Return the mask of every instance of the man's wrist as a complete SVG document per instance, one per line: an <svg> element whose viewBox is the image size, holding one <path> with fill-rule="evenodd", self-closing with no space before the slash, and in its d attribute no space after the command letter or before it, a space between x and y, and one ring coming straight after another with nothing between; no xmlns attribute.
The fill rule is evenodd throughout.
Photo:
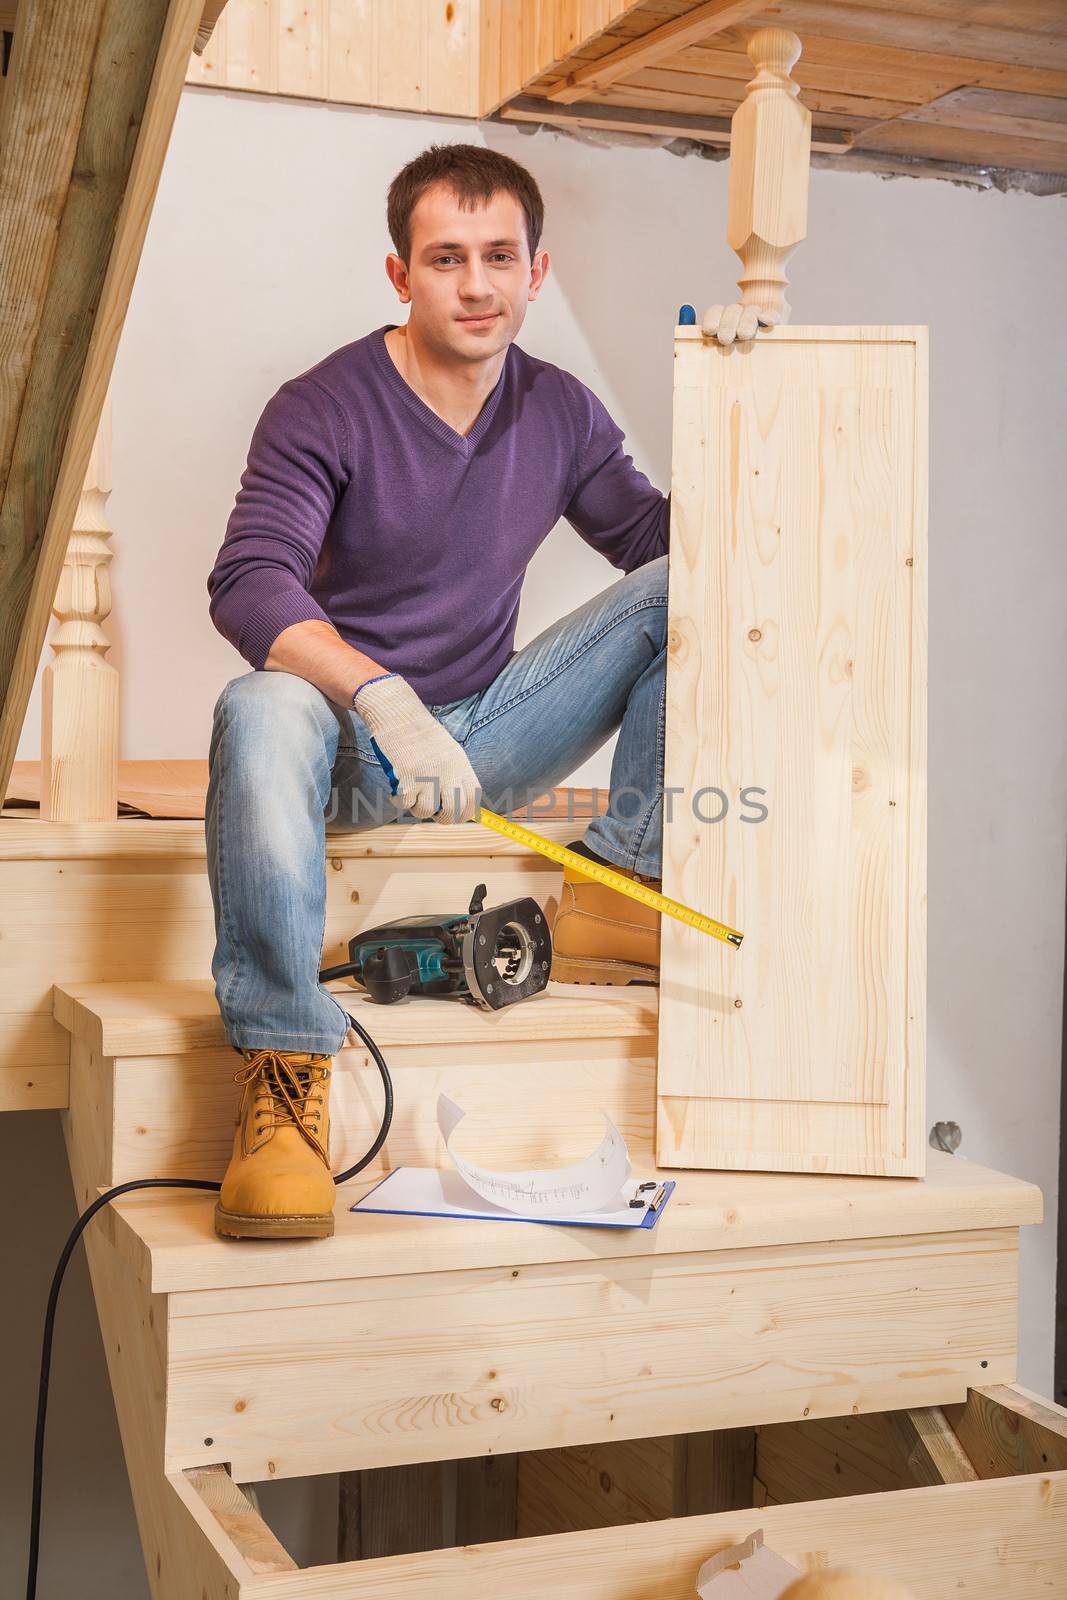
<svg viewBox="0 0 1067 1600"><path fill-rule="evenodd" d="M387 678L394 678L400 675L394 672L383 672L375 675L365 680L353 693L351 699L352 706L355 706L357 696L370 684L381 681Z"/></svg>

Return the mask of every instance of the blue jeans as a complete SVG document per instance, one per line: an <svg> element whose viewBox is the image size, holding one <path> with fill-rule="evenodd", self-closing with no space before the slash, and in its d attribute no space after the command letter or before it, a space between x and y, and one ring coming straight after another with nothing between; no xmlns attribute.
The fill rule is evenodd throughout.
<svg viewBox="0 0 1067 1600"><path fill-rule="evenodd" d="M216 995L231 1046L338 1053L350 1026L345 1010L318 981L325 936L327 836L415 818L389 804L390 787L359 713L335 703L300 675L273 671L250 671L227 684L214 708L205 827L217 942L212 964ZM428 708L463 746L480 782L483 805L504 815L542 798L619 729L610 778L609 810L589 823L582 837L596 855L649 876L661 876L666 645L667 556L636 569L547 629L510 659L489 686L461 700Z"/></svg>

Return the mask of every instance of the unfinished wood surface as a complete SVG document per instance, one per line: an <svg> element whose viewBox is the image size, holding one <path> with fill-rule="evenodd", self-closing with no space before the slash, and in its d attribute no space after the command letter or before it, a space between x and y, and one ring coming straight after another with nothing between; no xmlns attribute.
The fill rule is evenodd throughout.
<svg viewBox="0 0 1067 1600"><path fill-rule="evenodd" d="M564 1449L528 1452L518 1456L518 1498L517 1537L525 1537L659 1520L674 1515L675 1440L670 1436L616 1440Z"/></svg>
<svg viewBox="0 0 1067 1600"><path fill-rule="evenodd" d="M500 110L500 120L533 123L550 123L555 126L577 126L689 138L701 142L716 144L729 144L731 124L727 115L715 116L673 110L665 112L614 104L615 97L609 94L603 103L584 102L558 107L547 116L544 100L520 95ZM850 136L839 131L821 129L813 132L811 146L812 151L828 152L840 151L848 144Z"/></svg>
<svg viewBox="0 0 1067 1600"><path fill-rule="evenodd" d="M1067 30L1059 0L1031 0L1030 18L1022 17L1018 6L1001 6L999 23L985 22L990 13L983 5L983 16L978 18L968 0L935 0L928 6L910 3L906 12L879 0L834 5L833 0L781 0L774 8L774 21L799 32L848 39L856 43L886 43L899 48L951 53L970 60L1001 62L1067 69Z"/></svg>
<svg viewBox="0 0 1067 1600"><path fill-rule="evenodd" d="M641 5L641 0L479 0L479 66L480 70L479 115L488 116L531 81L593 39Z"/></svg>
<svg viewBox="0 0 1067 1600"><path fill-rule="evenodd" d="M723 348L690 328L677 331L665 782L680 794L664 828L664 893L706 909L746 934L740 951L669 920L661 932L658 1158L661 1165L914 1175L925 1167L926 330L921 328L779 328L767 329L749 349Z"/></svg>
<svg viewBox="0 0 1067 1600"><path fill-rule="evenodd" d="M964 1404L945 1407L946 1415L980 1477L998 1477L1020 1473L1067 1470L1067 1409L1015 1384L971 1389Z"/></svg>
<svg viewBox="0 0 1067 1600"><path fill-rule="evenodd" d="M204 51L189 61L188 83L349 104L467 117L479 115L479 0L301 0L229 0Z"/></svg>
<svg viewBox="0 0 1067 1600"><path fill-rule="evenodd" d="M916 1482L915 1427L905 1421L909 1412L832 1418L762 1427L757 1432L756 1473L761 1503L790 1503L836 1496L851 1496L912 1487ZM958 1481L1067 1470L1067 1410L1014 1384L971 1388L965 1401L939 1408L938 1433L949 1449L933 1481Z"/></svg>
<svg viewBox="0 0 1067 1600"><path fill-rule="evenodd" d="M569 104L612 106L622 118L618 127L692 138L680 118L731 117L750 73L744 51L754 30L770 26L785 27L802 38L804 55L796 71L801 103L812 113L813 151L838 154L834 165L849 167L848 150L867 160L905 155L918 163L911 171L937 173L947 166L994 166L1048 174L1067 174L1067 144L1061 115L1067 103L1067 14L1059 0L1034 0L1024 9L983 4L979 18L965 0L918 0L904 12L883 0L862 4L791 0L773 7L737 6L740 21L729 20L729 0L719 16L708 0L645 0L583 39L565 59L555 59L514 87L507 115L518 118L514 97L544 101L542 120L562 122L561 111ZM641 125L625 122L624 111L646 113ZM1008 92L1007 104L985 99L985 93Z"/></svg>
<svg viewBox="0 0 1067 1600"><path fill-rule="evenodd" d="M327 986L383 1046L491 1044L502 1050L512 1041L644 1037L654 1030L657 1005L656 986L627 986L615 990L550 982L545 990L526 1001L494 1012L467 1003L460 997L414 997L386 1006L375 1003L363 992L338 980ZM56 1015L72 1034L106 1056L130 1056L228 1048L210 979L151 982L56 984L55 993Z"/></svg>
<svg viewBox="0 0 1067 1600"><path fill-rule="evenodd" d="M16 821L0 818L0 1109L35 1109L65 1105L69 1040L52 1013L54 981L155 982L175 979L199 982L201 999L187 1028L178 995L173 1016L154 1012L163 1034L143 1034L130 1053L137 1054L170 1041L177 1047L226 1044L209 976L215 936L202 823L128 822L95 825ZM451 829L412 823L328 841L326 963L342 961L350 938L361 928L424 907L429 899L445 907L465 907L477 882L486 882L490 905L530 894L550 912L557 901L561 868L479 825ZM575 822L536 821L536 830L563 843L575 837Z"/></svg>
<svg viewBox="0 0 1067 1600"><path fill-rule="evenodd" d="M280 1241L269 1253L220 1246L211 1224L211 1202L197 1195L129 1196L112 1203L105 1224L124 1257L156 1291L233 1292L237 1304L245 1291L281 1284L318 1284L351 1278L438 1270L443 1260L456 1269L499 1266L504 1255L512 1265L587 1260L599 1243L586 1228L519 1226L502 1233L500 1223L470 1221L462 1227L447 1219L363 1216L348 1209L371 1185L356 1179L338 1195L335 1238L309 1248ZM904 1180L840 1179L784 1174L692 1173L673 1197L655 1231L634 1230L610 1241L611 1255L622 1258L755 1249L770 1245L1016 1229L1041 1219L1041 1193L1032 1185L931 1150L929 1171L924 1184ZM73 1060L85 1046L73 1045Z"/></svg>
<svg viewBox="0 0 1067 1600"><path fill-rule="evenodd" d="M105 504L111 491L111 409L108 397L101 416L52 608L58 623L49 640L55 658L47 663L41 678L41 723L40 800L41 816L51 821L101 822L115 820L118 800L119 676L116 667L105 659L111 644L102 624L111 611L109 528Z"/></svg>
<svg viewBox="0 0 1067 1600"><path fill-rule="evenodd" d="M1014 1229L958 1233L736 1250L671 1253L669 1237L653 1251L622 1253L613 1239L584 1246L584 1260L519 1265L507 1238L497 1240L498 1265L479 1270L423 1269L392 1274L215 1295L169 1296L166 1445L168 1469L208 1458L229 1463L235 1478L252 1480L690 1431L839 1413L928 1405L963 1398L970 1383L1014 1377L1018 1241Z"/></svg>
<svg viewBox="0 0 1067 1600"><path fill-rule="evenodd" d="M525 1452L518 1456L518 1537L526 1537L745 1508L754 1504L755 1429L746 1427L687 1434L609 1441L565 1449Z"/></svg>
<svg viewBox="0 0 1067 1600"><path fill-rule="evenodd" d="M142 811L148 818L169 820L204 819L210 768L206 759L124 759L118 762L118 794L120 815ZM584 826L590 817L604 813L609 799L605 790L560 786L536 798L530 815L540 821L568 818L572 826ZM13 820L39 821L31 806L17 807L16 801L41 802L40 761L20 761L14 763L4 806ZM520 818L527 816L527 808L517 808L513 815Z"/></svg>
<svg viewBox="0 0 1067 1600"><path fill-rule="evenodd" d="M0 861L50 860L57 861L176 857L205 863L206 853L203 824L181 821L168 822L133 818L109 824L58 824L15 817L0 818ZM479 823L450 825L418 822L409 824L390 824L366 830L326 830L326 854L328 861L441 857L516 856L538 861L526 847ZM562 843L574 837L574 821L530 814L529 823L539 834Z"/></svg>
<svg viewBox="0 0 1067 1600"><path fill-rule="evenodd" d="M756 72L732 121L727 223L727 241L740 258L743 270L738 283L741 304L757 306L780 322L789 321L790 308L785 297L787 260L806 235L812 113L797 100L798 86L790 75L801 50L799 38L784 28L759 29L749 41L748 53Z"/></svg>
<svg viewBox="0 0 1067 1600"><path fill-rule="evenodd" d="M747 1507L752 1503L755 1429L741 1429L699 1434L615 1441L563 1450L531 1451L342 1474L340 1478L338 1561L362 1559L420 1549L565 1533L632 1522Z"/></svg>
<svg viewBox="0 0 1067 1600"><path fill-rule="evenodd" d="M548 95L551 100L564 104L590 98L637 72L655 65L723 29L744 21L754 13L763 9L764 0L704 0L692 9L597 58L595 62L566 73Z"/></svg>
<svg viewBox="0 0 1067 1600"><path fill-rule="evenodd" d="M464 1107L468 1115L456 1137L462 1154L484 1165L508 1170L560 1165L584 1158L603 1141L605 1110L623 1135L635 1169L654 1168L655 1022L644 1035L612 1037L610 1016L604 1016L605 1036L558 1037L551 1040L506 1038L499 1041L453 1042L445 1027L441 1041L400 1046L383 1040L374 1022L370 1029L386 1056L398 1107L387 1141L361 1177L379 1179L397 1165L450 1166L436 1119L437 1094L444 1092ZM117 1183L148 1174L222 1179L231 1152L240 1092L234 1081L235 1052L198 1051L191 1055L119 1057L115 1062L109 1182ZM372 1142L382 1121L383 1093L379 1071L364 1045L350 1046L333 1059L330 1159L335 1173L358 1163Z"/></svg>
<svg viewBox="0 0 1067 1600"><path fill-rule="evenodd" d="M979 1476L940 1406L891 1412L890 1420L905 1448L908 1468L914 1483L925 1486L941 1483L970 1482Z"/></svg>
<svg viewBox="0 0 1067 1600"><path fill-rule="evenodd" d="M621 1257L592 1254L588 1237L570 1262L442 1271L443 1250L411 1273L395 1248L387 1277L369 1278L366 1250L353 1278L330 1280L330 1252L307 1251L304 1284L294 1282L294 1254L265 1263L281 1280L245 1289L230 1286L240 1257L214 1238L219 1287L202 1271L196 1287L163 1297L132 1279L121 1217L111 1207L93 1224L90 1258L154 1600L179 1600L192 1578L202 1600L268 1599L280 1584L306 1580L324 1593L352 1595L352 1571L395 1593L410 1560L426 1582L425 1555L299 1572L253 1570L255 1562L283 1559L245 1509L231 1526L182 1470L164 1480L159 1465L195 1438L198 1455L179 1466L200 1471L222 1436L239 1447L219 1452L241 1479L367 1463L366 1445L381 1463L482 1457L500 1450L499 1433L526 1440L530 1426L548 1431L555 1406L561 1421L550 1443L614 1441L629 1433L679 1427L670 1408L686 1402L686 1426L714 1399L730 1407L747 1388L774 1414L818 1414L825 1403L885 1406L884 1391L948 1384L944 1350L997 1379L1011 1368L1017 1243L1013 1227L769 1250ZM94 1194L106 1167L112 1068L75 1041L71 1113L65 1121L79 1206ZM612 1544L599 1545L599 1595L632 1595L634 1563ZM559 1552L570 1537L489 1544L503 1584L516 1549ZM701 1519L688 1516L682 1524L644 1523L654 1537L665 1526L691 1530ZM435 1580L440 1593L454 1551L442 1552ZM406 1401L390 1395L414 1376L419 1387ZM624 1540L630 1530L610 1528L592 1537ZM481 1552L466 1543L463 1573L472 1582L469 1558ZM907 1393L905 1404L935 1404L934 1398ZM564 1234L567 1230L524 1228L513 1234ZM739 1367L729 1351L756 1352ZM813 1181L782 1178L798 1193Z"/></svg>
<svg viewBox="0 0 1067 1600"><path fill-rule="evenodd" d="M366 1560L412 1552L516 1537L516 1494L518 1459L514 1454L435 1462L341 1474L339 1488L338 1561Z"/></svg>
<svg viewBox="0 0 1067 1600"><path fill-rule="evenodd" d="M903 1443L887 1413L825 1418L765 1426L757 1430L755 1458L756 1504L787 1504L844 1496L857 1496L915 1487Z"/></svg>
<svg viewBox="0 0 1067 1600"><path fill-rule="evenodd" d="M365 1560L439 1548L455 1543L449 1512L455 1507L455 1463L432 1461L392 1469L377 1469L341 1474L339 1492L340 1515L338 1561Z"/></svg>
<svg viewBox="0 0 1067 1600"><path fill-rule="evenodd" d="M0 371L0 742L0 793L6 787L43 645L69 539L201 10L201 0L172 0L168 6L97 0L38 0L22 8L0 115Z"/></svg>
<svg viewBox="0 0 1067 1600"><path fill-rule="evenodd" d="M235 1600L238 1588L255 1576L240 1550L199 1496L181 1479L169 1484L162 1474L166 1367L166 1302L150 1293L119 1260L109 1241L106 1210L87 1227L84 1242L152 1600L188 1600L190 1589L204 1600ZM103 1126L97 1111L109 1098L109 1072L100 1064L86 1063L76 1076L71 1109L61 1118L78 1210L82 1210L98 1191L103 1153Z"/></svg>
<svg viewBox="0 0 1067 1600"><path fill-rule="evenodd" d="M694 1515L717 1511L740 1510L754 1504L756 1429L748 1426L691 1434L676 1442L674 1498L674 1515Z"/></svg>
<svg viewBox="0 0 1067 1600"><path fill-rule="evenodd" d="M200 759L137 760L124 759L118 762L117 813L123 818L139 811L152 818L172 820L204 820L209 763ZM15 761L5 799L5 818L37 823L42 817L32 808L41 802L41 763L37 761Z"/></svg>
<svg viewBox="0 0 1067 1600"><path fill-rule="evenodd" d="M252 1573L262 1573L297 1570L297 1564L264 1522L256 1507L222 1467L214 1466L189 1470L184 1475L190 1487L211 1513L221 1530L234 1544Z"/></svg>
<svg viewBox="0 0 1067 1600"><path fill-rule="evenodd" d="M1067 1559L1067 1473L1052 1474L764 1509L757 1514L766 1546L805 1572L843 1566L876 1571L905 1583L919 1600L943 1600L963 1588L994 1600L1032 1600L1037 1595L1056 1595ZM540 1600L554 1592L575 1600L693 1600L697 1569L715 1551L742 1542L753 1530L753 1512L730 1512L544 1538L533 1538L398 1557L388 1561L321 1566L259 1580L242 1600L378 1600L386 1592L391 1600L471 1600L472 1596L507 1596L509 1600Z"/></svg>

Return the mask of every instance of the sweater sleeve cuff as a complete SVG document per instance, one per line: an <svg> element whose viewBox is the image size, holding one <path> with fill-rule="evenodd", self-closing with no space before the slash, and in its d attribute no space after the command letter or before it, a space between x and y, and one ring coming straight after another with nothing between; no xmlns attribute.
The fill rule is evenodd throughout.
<svg viewBox="0 0 1067 1600"><path fill-rule="evenodd" d="M285 590L267 600L253 610L241 628L240 652L256 670L262 670L275 639L289 626L305 620L320 620L331 623L329 616L305 590L296 588Z"/></svg>

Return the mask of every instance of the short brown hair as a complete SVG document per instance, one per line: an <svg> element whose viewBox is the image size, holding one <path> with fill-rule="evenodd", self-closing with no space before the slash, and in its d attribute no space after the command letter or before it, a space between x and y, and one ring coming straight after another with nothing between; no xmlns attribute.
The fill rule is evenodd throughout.
<svg viewBox="0 0 1067 1600"><path fill-rule="evenodd" d="M470 210L489 203L495 193L503 191L513 196L523 209L531 258L536 250L543 226L544 206L538 185L527 169L506 155L470 144L432 145L407 164L395 177L388 192L387 211L388 230L397 253L407 264L411 249L410 220L417 201L432 184L442 182L451 188L464 208Z"/></svg>

